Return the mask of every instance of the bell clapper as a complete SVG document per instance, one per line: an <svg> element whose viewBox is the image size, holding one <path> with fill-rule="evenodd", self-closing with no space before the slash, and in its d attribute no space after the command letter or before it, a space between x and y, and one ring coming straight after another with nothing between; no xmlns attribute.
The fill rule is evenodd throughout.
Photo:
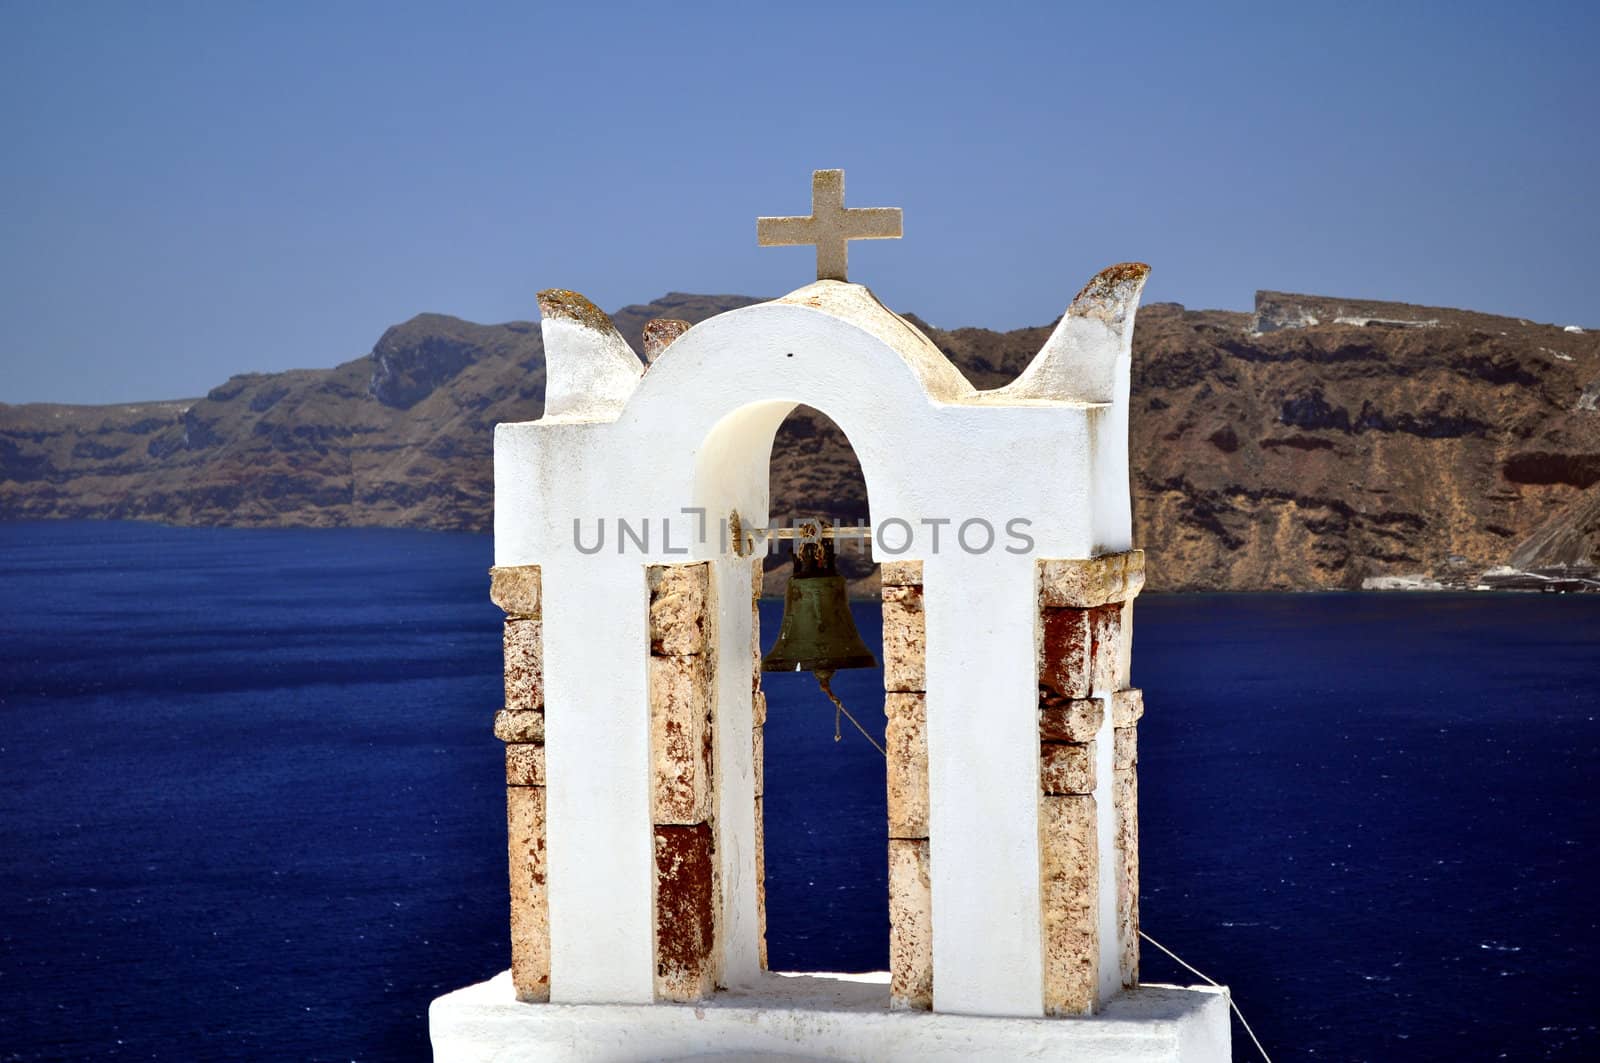
<svg viewBox="0 0 1600 1063"><path fill-rule="evenodd" d="M840 698L832 691L830 682L834 671L818 669L814 671L820 687L836 708L835 719L835 742L841 741L840 718L841 714L848 719L865 738L882 754L887 757L885 748L845 707Z"/></svg>
<svg viewBox="0 0 1600 1063"><path fill-rule="evenodd" d="M831 691L831 679L834 671L827 669L819 669L814 673L822 690L835 705L835 729L834 740L837 744L841 740L840 718L843 711L842 701Z"/></svg>

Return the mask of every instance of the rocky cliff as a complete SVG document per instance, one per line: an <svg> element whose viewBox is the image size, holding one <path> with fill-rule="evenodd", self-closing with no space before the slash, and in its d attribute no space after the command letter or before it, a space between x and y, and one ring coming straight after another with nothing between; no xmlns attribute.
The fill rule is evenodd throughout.
<svg viewBox="0 0 1600 1063"><path fill-rule="evenodd" d="M1295 589L1359 586L1369 576L1421 573L1456 581L1509 561L1525 567L1594 558L1600 540L1600 334L1456 310L1261 292L1254 315L1153 304L1140 310L1135 341L1132 457L1138 542L1149 551L1153 586L1172 589ZM527 321L485 326L429 313L387 330L370 354L331 369L236 376L200 399L121 406L0 405L0 518L131 518L198 524L487 528L490 520L492 426L540 414L545 369L538 326ZM773 458L774 512L865 516L865 489L845 440L827 418L801 410L782 431ZM922 326L979 388L1013 379L1043 342L1049 326L1002 333L973 328L948 330ZM675 294L613 315L624 335L636 344L649 317L701 319L752 299Z"/></svg>

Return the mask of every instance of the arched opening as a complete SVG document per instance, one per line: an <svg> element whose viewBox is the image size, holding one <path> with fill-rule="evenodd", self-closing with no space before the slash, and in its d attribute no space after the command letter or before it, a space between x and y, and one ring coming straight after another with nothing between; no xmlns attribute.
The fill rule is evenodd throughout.
<svg viewBox="0 0 1600 1063"><path fill-rule="evenodd" d="M769 461L770 524L791 527L797 520L824 517L843 527L869 524L868 494L861 466L845 432L823 412L800 404L784 420L775 436ZM852 585L852 595L857 598L871 597L875 587L872 578L875 568L866 539L841 541L838 557L840 571ZM767 557L764 596L780 596L789 570L789 553Z"/></svg>
<svg viewBox="0 0 1600 1063"><path fill-rule="evenodd" d="M766 699L763 818L767 965L769 969L856 972L888 970L890 947L885 756L846 719L840 719L812 673L768 672L761 677ZM842 528L868 524L867 489L860 464L844 432L821 411L801 405L788 415L776 435L769 461L770 525L783 528L819 516ZM875 567L866 538L836 540L838 565L851 590L851 612L862 637L879 661L878 667L840 670L830 684L852 715L881 747L885 731L882 624ZM792 540L784 540L764 560L765 576L759 616L761 651L771 650L783 613L783 595L793 567Z"/></svg>

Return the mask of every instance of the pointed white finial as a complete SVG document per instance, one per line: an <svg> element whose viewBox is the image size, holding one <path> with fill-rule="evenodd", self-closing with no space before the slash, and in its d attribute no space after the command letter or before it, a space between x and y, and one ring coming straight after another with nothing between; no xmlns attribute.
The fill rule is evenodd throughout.
<svg viewBox="0 0 1600 1063"><path fill-rule="evenodd" d="M1142 263L1121 263L1101 271L1079 292L1041 350L1018 378L994 393L1003 396L1096 402L1114 401L1118 361L1130 357L1135 313L1150 267Z"/></svg>
<svg viewBox="0 0 1600 1063"><path fill-rule="evenodd" d="M610 420L620 411L639 383L645 367L614 326L610 318L578 292L553 288L538 294L546 362L545 420Z"/></svg>

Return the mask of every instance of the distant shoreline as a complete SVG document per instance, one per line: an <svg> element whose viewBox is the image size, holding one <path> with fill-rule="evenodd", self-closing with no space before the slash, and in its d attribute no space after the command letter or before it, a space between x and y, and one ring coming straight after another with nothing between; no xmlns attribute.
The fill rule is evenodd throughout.
<svg viewBox="0 0 1600 1063"><path fill-rule="evenodd" d="M96 526L110 528L118 526L143 527L202 532L339 532L362 533L381 532L470 537L493 541L491 530L437 528L411 525L342 525L181 523L157 518L137 517L103 519L86 517L30 518L0 517L0 530L7 527ZM1163 595L1194 597L1210 595L1292 596L1297 595L1404 595L1463 596L1547 594L1566 597L1600 592L1600 587L1582 591L1513 586L1452 586L1406 577L1388 577L1395 585L1387 586L1304 588L1153 588L1143 591L1141 597ZM849 598L856 602L879 601L878 565L849 579ZM767 570L761 601L782 601L788 566L785 562ZM0 539L0 553L7 544Z"/></svg>
<svg viewBox="0 0 1600 1063"><path fill-rule="evenodd" d="M1505 565L1528 571L1600 557L1600 333L1469 311L1262 290L1251 313L1193 309L1159 301L1139 308L1134 335L1128 446L1133 540L1151 553L1148 590L1268 592L1359 588L1364 582L1412 577L1462 587ZM541 325L525 320L486 325L426 312L387 329L367 354L327 368L236 374L199 398L103 406L0 404L0 519L155 520L176 527L366 527L485 533L492 529L494 426L542 417L546 370ZM769 459L771 513L830 512L853 521L871 512L866 473L846 434L823 412L799 406L778 430ZM945 329L903 314L978 392L1009 385L1041 348L1051 328ZM745 296L671 293L608 315L623 339L639 348L650 319L700 321L759 300Z"/></svg>

